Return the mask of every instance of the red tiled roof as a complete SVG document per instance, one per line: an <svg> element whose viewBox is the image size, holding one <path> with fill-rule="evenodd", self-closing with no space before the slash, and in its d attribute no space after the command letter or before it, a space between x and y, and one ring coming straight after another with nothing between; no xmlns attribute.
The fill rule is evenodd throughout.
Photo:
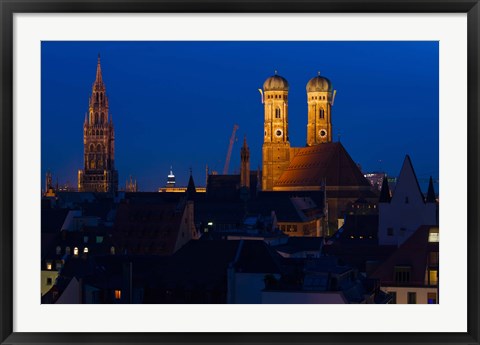
<svg viewBox="0 0 480 345"><path fill-rule="evenodd" d="M341 143L336 142L334 143L325 143L309 147L301 148L294 157L289 166L276 183L274 187L291 187L320 186L325 177L327 186L370 186L370 185Z"/></svg>
<svg viewBox="0 0 480 345"><path fill-rule="evenodd" d="M382 285L397 285L394 281L394 276L395 266L406 266L411 267L410 282L405 285L422 286L425 282L425 275L428 262L428 257L430 252L438 252L438 242L429 242L429 229L435 226L422 225L380 266L373 273L371 277L380 279Z"/></svg>

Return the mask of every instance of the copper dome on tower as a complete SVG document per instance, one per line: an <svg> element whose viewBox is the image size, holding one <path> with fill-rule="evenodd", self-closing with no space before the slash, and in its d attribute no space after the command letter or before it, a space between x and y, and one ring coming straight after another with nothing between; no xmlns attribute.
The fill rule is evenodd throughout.
<svg viewBox="0 0 480 345"><path fill-rule="evenodd" d="M288 91L289 89L289 85L286 79L276 74L276 71L275 74L267 79L264 83L263 87L264 91Z"/></svg>
<svg viewBox="0 0 480 345"><path fill-rule="evenodd" d="M329 79L326 78L319 75L310 80L307 84L306 88L307 92L332 92L332 85Z"/></svg>

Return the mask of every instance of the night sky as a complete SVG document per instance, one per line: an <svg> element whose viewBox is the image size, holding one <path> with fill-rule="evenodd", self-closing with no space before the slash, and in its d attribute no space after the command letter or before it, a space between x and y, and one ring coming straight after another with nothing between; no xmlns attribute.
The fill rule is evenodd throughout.
<svg viewBox="0 0 480 345"><path fill-rule="evenodd" d="M51 170L55 181L77 187L77 171L83 167L83 123L96 70L97 56L101 54L102 71L115 128L115 162L119 175L119 188L123 189L130 174L137 179L141 191L154 191L164 186L171 165L177 180L177 186L187 185L190 168L197 186L205 186L205 166L222 173L233 125L238 123L237 140L233 148L229 173L238 173L240 165L240 148L245 134L250 148L251 170L261 167L261 150L263 138L263 107L258 89L263 87L263 82L276 71L289 81L289 136L292 147L305 146L307 117L306 83L319 72L330 79L337 93L332 112L333 141L340 140L355 162L361 165L363 172L383 171L397 177L406 154L410 155L424 193L429 175L438 180L439 168L439 65L438 42L242 42L174 41L168 42L41 42L41 136L42 188L46 171Z"/></svg>

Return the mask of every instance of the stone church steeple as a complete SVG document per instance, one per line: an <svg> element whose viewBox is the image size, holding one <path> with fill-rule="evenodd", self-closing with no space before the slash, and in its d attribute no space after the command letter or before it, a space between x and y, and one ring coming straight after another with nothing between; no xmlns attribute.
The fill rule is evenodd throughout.
<svg viewBox="0 0 480 345"><path fill-rule="evenodd" d="M286 79L278 75L275 70L275 75L270 77L265 81L263 86L264 100L264 140L262 150L262 190L267 191L272 190L275 182L280 176L283 171L288 167L290 160L290 145L288 133L288 97L289 85Z"/></svg>
<svg viewBox="0 0 480 345"><path fill-rule="evenodd" d="M241 181L241 187L245 187L250 188L250 151L248 146L247 144L246 137L245 135L243 145L241 149L241 177L240 175Z"/></svg>
<svg viewBox="0 0 480 345"><path fill-rule="evenodd" d="M331 108L334 100L334 94L330 80L321 76L319 72L318 75L310 80L307 84L306 88L307 94L308 112L307 135L307 146L311 146L323 143L332 142Z"/></svg>
<svg viewBox="0 0 480 345"><path fill-rule="evenodd" d="M103 81L100 58L99 54L97 62L96 77L92 87L92 93L89 100L89 110L88 114L85 118L83 129L84 145L84 168L78 172L78 190L81 192L114 192L118 191L118 173L115 169L114 160L114 128L112 119L109 113L109 104L105 85Z"/></svg>

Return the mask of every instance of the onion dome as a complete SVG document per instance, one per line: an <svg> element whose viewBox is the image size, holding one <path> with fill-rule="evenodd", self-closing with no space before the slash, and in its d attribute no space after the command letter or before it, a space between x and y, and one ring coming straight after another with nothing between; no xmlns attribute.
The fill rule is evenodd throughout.
<svg viewBox="0 0 480 345"><path fill-rule="evenodd" d="M306 88L307 92L332 92L332 84L330 80L326 78L319 75L310 80L307 84Z"/></svg>
<svg viewBox="0 0 480 345"><path fill-rule="evenodd" d="M264 83L263 87L264 91L288 91L289 89L289 85L286 79L278 75L277 74L275 70L275 75L272 76L267 79Z"/></svg>

